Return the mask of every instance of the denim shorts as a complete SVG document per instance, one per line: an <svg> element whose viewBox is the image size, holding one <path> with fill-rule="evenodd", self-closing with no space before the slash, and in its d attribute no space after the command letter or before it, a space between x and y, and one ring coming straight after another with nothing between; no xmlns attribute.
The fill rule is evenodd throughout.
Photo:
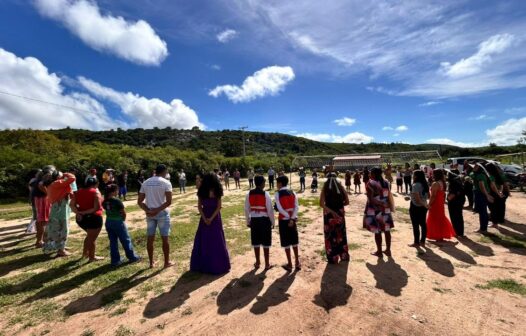
<svg viewBox="0 0 526 336"><path fill-rule="evenodd" d="M170 233L170 226L171 228L169 210L163 210L153 217L146 217L147 221L147 236L155 236L157 228L159 228L159 232L162 237L167 237Z"/></svg>

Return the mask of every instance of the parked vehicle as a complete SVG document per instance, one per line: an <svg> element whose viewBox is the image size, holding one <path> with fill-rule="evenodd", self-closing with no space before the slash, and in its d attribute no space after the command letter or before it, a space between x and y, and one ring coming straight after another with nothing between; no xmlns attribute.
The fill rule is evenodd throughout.
<svg viewBox="0 0 526 336"><path fill-rule="evenodd" d="M509 185L511 189L518 188L518 186L522 190L526 184L526 174L524 171L524 169L517 165L510 165L500 164L499 166L503 171L508 181Z"/></svg>

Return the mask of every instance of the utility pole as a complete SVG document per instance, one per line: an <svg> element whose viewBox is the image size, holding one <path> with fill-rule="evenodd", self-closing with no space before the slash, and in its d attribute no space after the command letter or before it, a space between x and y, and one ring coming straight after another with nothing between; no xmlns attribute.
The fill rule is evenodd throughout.
<svg viewBox="0 0 526 336"><path fill-rule="evenodd" d="M243 127L239 127L239 131L240 129L242 133L243 151L243 157L247 156L246 155L246 151L245 138L245 130L249 127L247 126L241 126Z"/></svg>

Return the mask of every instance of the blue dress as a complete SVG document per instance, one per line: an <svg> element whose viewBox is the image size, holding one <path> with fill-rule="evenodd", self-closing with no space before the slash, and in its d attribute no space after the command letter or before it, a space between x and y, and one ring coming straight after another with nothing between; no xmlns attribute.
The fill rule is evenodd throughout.
<svg viewBox="0 0 526 336"><path fill-rule="evenodd" d="M230 268L229 256L226 244L220 212L214 219L210 225L206 225L201 217L196 234L191 257L190 270L196 272L215 274L223 274L229 272ZM210 217L217 208L218 202L216 198L202 199L203 211L206 217Z"/></svg>

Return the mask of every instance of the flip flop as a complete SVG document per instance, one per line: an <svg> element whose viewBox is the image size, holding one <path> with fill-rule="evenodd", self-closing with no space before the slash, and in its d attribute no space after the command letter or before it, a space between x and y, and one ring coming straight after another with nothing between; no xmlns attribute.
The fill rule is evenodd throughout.
<svg viewBox="0 0 526 336"><path fill-rule="evenodd" d="M283 265L282 268L286 270L286 271L290 273L291 271L292 273L292 266L290 265Z"/></svg>

